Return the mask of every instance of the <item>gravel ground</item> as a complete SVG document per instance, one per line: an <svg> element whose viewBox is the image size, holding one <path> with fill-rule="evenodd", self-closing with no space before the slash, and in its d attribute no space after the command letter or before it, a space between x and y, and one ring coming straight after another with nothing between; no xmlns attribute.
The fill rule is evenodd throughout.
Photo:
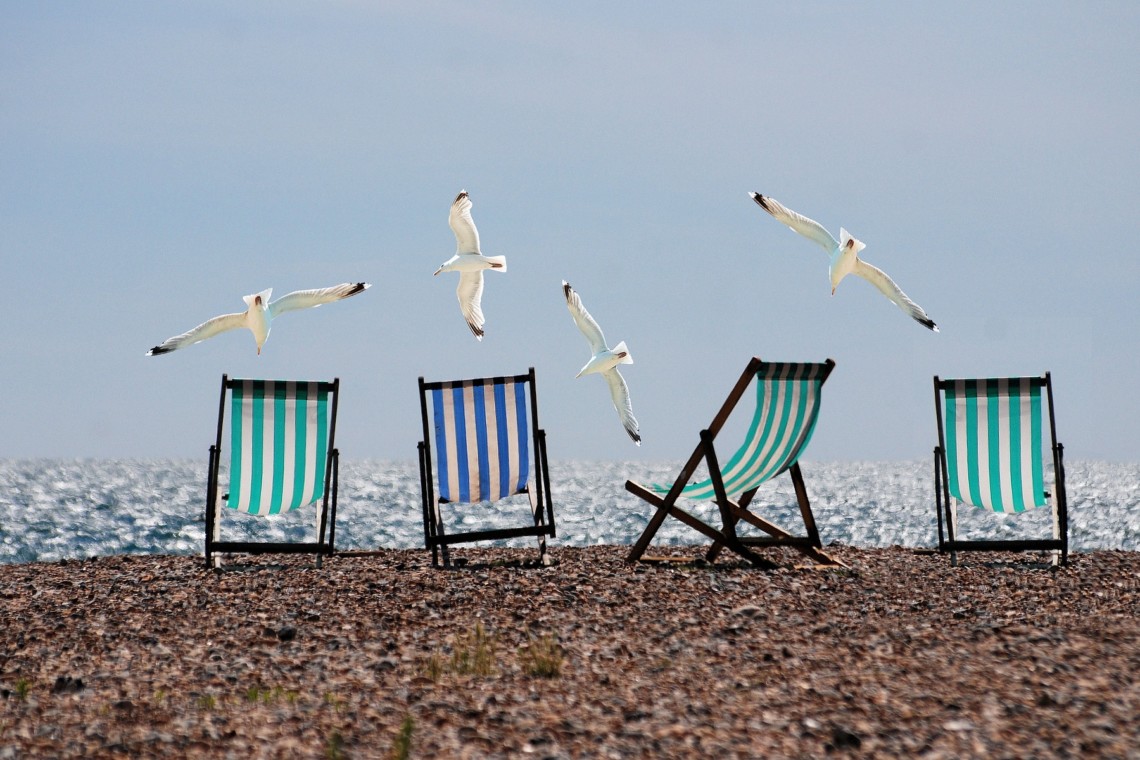
<svg viewBox="0 0 1140 760"><path fill-rule="evenodd" d="M1111 551L1071 555L1069 567L1053 570L1012 555L973 555L969 567L950 568L947 558L905 549L827 548L850 569L796 569L797 555L769 552L782 568L767 572L731 561L627 565L625 547L553 548L554 567L533 567L534 549L458 549L468 564L453 570L433 569L426 551L383 551L367 557L334 557L316 569L308 557L259 557L214 573L195 557L119 556L46 564L0 566L0 759L34 757L574 757L818 757L822 755L924 757L1140 757L1140 602L1140 554ZM690 558L700 554L696 547L657 551Z"/></svg>

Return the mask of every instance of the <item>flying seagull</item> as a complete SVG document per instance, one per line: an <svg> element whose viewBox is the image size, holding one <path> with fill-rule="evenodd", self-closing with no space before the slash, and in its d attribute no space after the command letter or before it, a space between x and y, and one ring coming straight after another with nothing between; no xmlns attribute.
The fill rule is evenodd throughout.
<svg viewBox="0 0 1140 760"><path fill-rule="evenodd" d="M840 229L839 242L819 223L787 208L774 199L752 191L750 195L757 204L776 219L824 248L830 257L829 272L833 296L837 286L845 276L852 273L868 281L912 318L932 331L938 332L938 327L920 306L911 300L891 278L881 270L859 258L858 254L866 245L851 236L844 228Z"/></svg>
<svg viewBox="0 0 1140 760"><path fill-rule="evenodd" d="M471 215L472 203L466 190L461 190L450 208L449 224L457 240L456 254L441 265L434 274L454 271L459 272L459 283L456 291L462 313L475 338L481 341L484 334L483 326L485 322L481 307L481 300L483 289L483 269L492 269L506 273L506 256L483 256L480 250L479 236Z"/></svg>
<svg viewBox="0 0 1140 760"><path fill-rule="evenodd" d="M562 285L568 309L576 324L589 343L593 356L575 377L593 373L600 373L608 383L612 400L624 427L631 439L640 447L641 441L638 423L633 413L629 390L624 379L617 368L617 364L632 364L633 360L623 340L612 349L608 348L602 330L583 305L579 296L567 282L563 280Z"/></svg>
<svg viewBox="0 0 1140 760"><path fill-rule="evenodd" d="M342 284L326 288L294 291L270 303L272 288L242 297L249 308L244 312L221 315L213 318L182 334L170 338L149 350L146 355L153 356L169 353L234 329L247 328L253 333L259 355L269 334L272 322L276 317L285 312L314 307L353 296L370 287L368 283L359 282Z"/></svg>

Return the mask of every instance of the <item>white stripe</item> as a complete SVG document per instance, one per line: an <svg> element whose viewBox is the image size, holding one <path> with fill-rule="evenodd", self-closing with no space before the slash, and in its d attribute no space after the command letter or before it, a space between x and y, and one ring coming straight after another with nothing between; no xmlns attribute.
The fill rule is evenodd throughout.
<svg viewBox="0 0 1140 760"><path fill-rule="evenodd" d="M489 500L494 501L503 498L506 494L501 493L497 427L495 385L484 385L485 425L487 432L488 464L488 473L490 488Z"/></svg>
<svg viewBox="0 0 1140 760"><path fill-rule="evenodd" d="M287 510L291 505L293 493L293 474L297 465L296 458L296 417L297 413L296 382L292 381L286 381L286 399L284 411L284 451L282 493L281 500L282 508Z"/></svg>
<svg viewBox="0 0 1140 760"><path fill-rule="evenodd" d="M319 475L318 467L324 464L317 461L318 434L320 430L318 412L320 398L318 396L320 386L316 383L308 383L307 398L304 406L300 411L304 415L306 458L302 464L305 468L303 483L303 504L315 502L314 493Z"/></svg>
<svg viewBox="0 0 1140 760"><path fill-rule="evenodd" d="M250 505L252 489L252 476L250 463L253 459L253 420L252 381L247 380L242 383L243 387L241 409L242 421L241 425L242 433L240 460L244 465L241 469L238 497L235 506L244 511L250 511Z"/></svg>
<svg viewBox="0 0 1140 760"><path fill-rule="evenodd" d="M786 457L793 442L799 420L798 413L798 405L800 400L802 384L799 380L790 379L783 384L790 389L790 402L788 406L788 416L783 420L785 427L783 438L778 443L774 450L775 455L761 474L765 480L771 477L779 466L782 459Z"/></svg>
<svg viewBox="0 0 1140 760"><path fill-rule="evenodd" d="M1031 378L1021 378L1020 382L1021 392L1021 409L1019 423L1021 427L1021 470L1023 496L1027 504L1034 505L1038 504L1039 495L1035 491L1033 479L1033 469L1035 452L1032 443L1032 430L1033 416L1030 396L1031 390Z"/></svg>
<svg viewBox="0 0 1140 760"><path fill-rule="evenodd" d="M984 391L985 385L974 384L978 388L977 399L977 441L978 485L981 505L992 510L995 508L990 497L989 448L989 436L988 399Z"/></svg>
<svg viewBox="0 0 1140 760"><path fill-rule="evenodd" d="M1011 511L1014 506L1012 479L1011 454L1010 446L1011 442L1011 400L1009 394L1008 381L1001 378L998 382L998 392L1001 406L998 411L999 423L999 443L1000 483L1003 505Z"/></svg>
<svg viewBox="0 0 1140 760"><path fill-rule="evenodd" d="M274 467L275 401L275 382L266 380L262 406L263 428L262 436L263 464L260 502L256 507L256 514L261 515L268 514L272 499Z"/></svg>

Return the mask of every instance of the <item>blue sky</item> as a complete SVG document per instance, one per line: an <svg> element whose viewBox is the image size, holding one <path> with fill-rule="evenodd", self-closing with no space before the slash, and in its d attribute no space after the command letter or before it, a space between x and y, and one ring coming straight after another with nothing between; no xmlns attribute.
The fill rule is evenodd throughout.
<svg viewBox="0 0 1140 760"><path fill-rule="evenodd" d="M1059 434L1070 458L1140 461L1140 408L1135 393L1140 179L1140 6L1135 3L723 3L285 2L43 3L14 0L0 8L0 457L204 457L214 432L220 376L343 380L338 443L344 456L412 459L420 432L416 381L537 370L541 418L553 458L677 460L686 456L750 356L793 361L836 359L809 459L926 459L935 443L932 377L1053 373ZM830 296L824 254L765 215L746 195L756 189L838 231L841 224L868 245L862 257L888 272L942 327L932 335L855 277ZM260 358L248 332L227 334L164 357L144 357L145 349L216 314L243 309L241 296L272 286L277 294L360 279L374 287L350 301L280 318ZM509 273L486 275L486 340L477 344L459 316L454 277L430 275L455 250L446 212L459 188L470 191L485 253L507 255ZM560 281L569 279L612 342L626 340L636 363L624 368L645 443L639 450L626 438L601 378L573 378L589 354L561 299Z"/></svg>

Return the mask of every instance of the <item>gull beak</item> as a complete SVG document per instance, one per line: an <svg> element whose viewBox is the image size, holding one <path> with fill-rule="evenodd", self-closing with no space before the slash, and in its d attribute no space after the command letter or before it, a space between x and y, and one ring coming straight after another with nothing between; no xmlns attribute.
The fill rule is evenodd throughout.
<svg viewBox="0 0 1140 760"><path fill-rule="evenodd" d="M434 276L438 275L443 269L442 265L441 267L434 272L433 275Z"/></svg>

